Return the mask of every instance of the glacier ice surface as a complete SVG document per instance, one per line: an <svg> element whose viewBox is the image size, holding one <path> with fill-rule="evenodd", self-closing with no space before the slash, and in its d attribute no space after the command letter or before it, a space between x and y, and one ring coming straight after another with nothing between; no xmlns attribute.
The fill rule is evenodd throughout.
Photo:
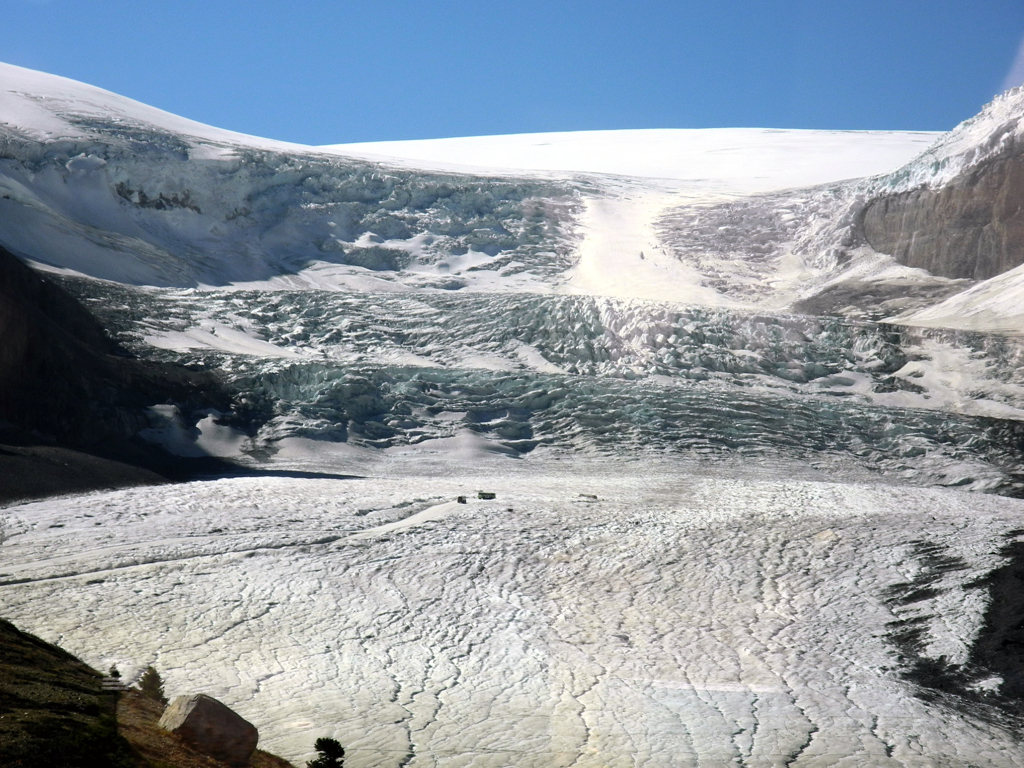
<svg viewBox="0 0 1024 768"><path fill-rule="evenodd" d="M471 464L443 454L433 460L363 464L374 476L339 476L345 461L320 463L321 478L278 475L214 479L169 488L124 490L26 504L5 509L1 588L5 617L101 667L115 663L130 676L152 663L162 671L169 693L200 690L226 702L261 729L261 746L301 762L322 734L342 740L353 766L684 765L1016 766L1024 762L1011 717L982 699L965 708L904 678L915 661L965 665L988 605L976 581L1003 562L998 544L1020 534L1021 501L954 490L814 481L735 466L726 473L691 463L600 459L525 463L477 456ZM898 628L916 627L917 649L910 651ZM951 567L929 571L937 551ZM927 592L906 596L915 580L928 584ZM496 492L495 501L476 500L476 490Z"/></svg>

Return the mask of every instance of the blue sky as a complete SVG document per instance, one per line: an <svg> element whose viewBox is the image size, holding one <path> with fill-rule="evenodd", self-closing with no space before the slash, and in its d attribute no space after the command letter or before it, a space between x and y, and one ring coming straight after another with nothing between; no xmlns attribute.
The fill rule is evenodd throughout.
<svg viewBox="0 0 1024 768"><path fill-rule="evenodd" d="M1024 4L1019 0L920 0L678 2L598 0L487 0L280 2L276 0L141 2L137 0L0 0L0 60L78 79L203 122L256 135L311 144L585 129L734 127L945 130L973 114L1002 89L1010 72L1024 83L1024 57L1013 70L1024 35Z"/></svg>

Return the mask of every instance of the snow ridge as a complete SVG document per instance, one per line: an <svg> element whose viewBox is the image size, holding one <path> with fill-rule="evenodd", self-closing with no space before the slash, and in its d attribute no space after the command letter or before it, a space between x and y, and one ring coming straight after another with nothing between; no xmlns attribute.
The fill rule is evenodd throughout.
<svg viewBox="0 0 1024 768"><path fill-rule="evenodd" d="M948 133L943 135L916 158L902 168L876 181L872 188L875 194L904 192L923 186L937 188L984 162L1020 149L1024 132L1024 86L1006 91L999 95L976 115L961 123Z"/></svg>

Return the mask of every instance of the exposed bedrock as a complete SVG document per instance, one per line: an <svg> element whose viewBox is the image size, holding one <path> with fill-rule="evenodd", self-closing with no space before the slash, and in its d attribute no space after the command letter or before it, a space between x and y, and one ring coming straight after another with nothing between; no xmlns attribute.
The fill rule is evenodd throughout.
<svg viewBox="0 0 1024 768"><path fill-rule="evenodd" d="M172 404L193 423L212 409L227 413L232 407L232 391L212 374L175 364L134 358L106 335L102 326L82 304L49 279L31 269L9 252L0 247L0 502L53 494L158 482L164 477L178 477L191 471L180 461L135 436L150 425L149 406Z"/></svg>
<svg viewBox="0 0 1024 768"><path fill-rule="evenodd" d="M230 395L214 376L171 364L133 359L108 337L102 327L77 300L0 247L0 420L43 437L44 441L82 448L113 440L124 440L149 425L145 409L152 404L172 402L193 411L204 407L230 410Z"/></svg>
<svg viewBox="0 0 1024 768"><path fill-rule="evenodd" d="M981 164L939 189L922 188L872 200L862 212L861 227L865 239L878 252L889 254L907 266L925 269L934 274L951 278L988 279L1024 263L1024 154L1013 154Z"/></svg>

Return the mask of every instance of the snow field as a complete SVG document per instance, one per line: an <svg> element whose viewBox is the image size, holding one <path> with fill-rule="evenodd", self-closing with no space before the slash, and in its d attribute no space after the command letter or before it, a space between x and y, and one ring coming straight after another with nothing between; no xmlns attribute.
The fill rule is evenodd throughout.
<svg viewBox="0 0 1024 768"><path fill-rule="evenodd" d="M922 620L927 629L924 656L963 662L987 606L983 593L966 585L1003 562L996 553L1024 514L1021 501L953 491L787 481L756 481L700 476L670 464L578 462L564 468L505 462L432 475L334 479L267 477L223 479L158 489L135 489L26 504L3 510L3 615L102 668L114 662L130 675L153 663L165 674L169 694L199 690L222 699L260 727L262 746L301 763L321 734L341 739L354 766L783 766L1012 766L1024 764L1024 751L997 720L923 702L900 674L889 622ZM962 568L942 574L935 596L909 604L891 599L892 587L912 581L924 566L913 555L922 541L962 560ZM477 489L497 492L496 501L477 501Z"/></svg>
<svg viewBox="0 0 1024 768"><path fill-rule="evenodd" d="M589 131L452 138L414 141L375 142L327 146L319 149L376 162L400 162L408 166L453 172L507 172L539 174L598 174L604 176L650 179L656 186L702 188L718 193L754 194L776 189L802 187L884 173L900 166L932 145L941 134L932 132L888 131L833 131L726 128Z"/></svg>

